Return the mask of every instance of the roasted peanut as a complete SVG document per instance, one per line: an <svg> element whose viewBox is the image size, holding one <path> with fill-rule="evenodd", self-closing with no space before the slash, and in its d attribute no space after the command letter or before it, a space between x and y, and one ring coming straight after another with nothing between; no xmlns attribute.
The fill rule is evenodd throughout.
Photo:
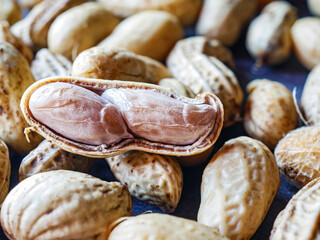
<svg viewBox="0 0 320 240"><path fill-rule="evenodd" d="M23 239L27 240L40 239L59 239L63 240L76 239L99 239L107 233L108 226L114 221L121 217L127 216L131 214L132 204L131 198L127 188L120 183L112 182L107 182L83 173L62 170L40 173L32 176L19 183L8 195L3 204L1 210L1 224L7 237L11 239Z"/></svg>
<svg viewBox="0 0 320 240"><path fill-rule="evenodd" d="M20 8L18 4L15 0L0 0L0 21L4 20L5 21L9 21L7 22L11 25L20 20L21 18L21 13Z"/></svg>
<svg viewBox="0 0 320 240"><path fill-rule="evenodd" d="M30 70L28 62L19 51L10 44L6 42L0 42L0 87L1 91L0 98L0 138L9 146L16 150L20 154L25 154L38 145L42 138L38 134L30 135L31 143L28 143L24 134L24 130L28 125L23 116L19 107L20 102L23 92L35 81Z"/></svg>
<svg viewBox="0 0 320 240"><path fill-rule="evenodd" d="M153 154L140 151L129 151L113 157L106 158L111 170L114 175L120 182L128 187L131 194L135 197L152 205L158 206L161 209L166 212L173 212L176 208L179 202L183 185L183 174L178 162L169 156L164 156L157 154Z"/></svg>
<svg viewBox="0 0 320 240"><path fill-rule="evenodd" d="M94 161L94 159L82 156L67 152L54 145L46 140L41 143L25 157L23 159L20 165L19 170L19 181L38 173L56 170L70 170L82 172L88 172L90 168Z"/></svg>
<svg viewBox="0 0 320 240"><path fill-rule="evenodd" d="M205 0L196 28L197 34L207 36L205 37L217 39L223 44L226 45L233 45L238 38L244 25L248 22L255 12L257 7L257 0L235 0L231 1L221 0Z"/></svg>
<svg viewBox="0 0 320 240"><path fill-rule="evenodd" d="M80 53L78 57L75 60L72 66L72 76L92 78L100 79L117 80L144 82L156 84L163 78L171 77L171 75L166 67L161 63L148 57L138 55L123 49L98 47L94 47Z"/></svg>
<svg viewBox="0 0 320 240"><path fill-rule="evenodd" d="M168 89L149 84L132 82L103 80L67 77L45 79L36 83L26 91L21 102L21 108L27 120L33 127L32 129L46 136L51 142L68 151L83 155L95 157L106 157L130 150L142 150L153 153L172 155L191 155L203 152L214 144L221 130L223 117L223 108L221 103L215 95L208 93L199 95L194 99L187 98L177 95Z"/></svg>
<svg viewBox="0 0 320 240"><path fill-rule="evenodd" d="M192 90L187 86L180 81L176 79L172 78L164 78L158 82L158 85L161 86L166 87L171 89L178 94L186 97L193 98L196 96Z"/></svg>
<svg viewBox="0 0 320 240"><path fill-rule="evenodd" d="M318 0L307 0L308 7L310 11L313 15L320 16L320 4Z"/></svg>
<svg viewBox="0 0 320 240"><path fill-rule="evenodd" d="M247 33L246 46L248 51L252 57L256 59L256 66L271 65L276 65L282 63L289 58L292 48L290 30L297 17L296 11L290 3L283 1L275 1L267 5L259 16L251 22Z"/></svg>
<svg viewBox="0 0 320 240"><path fill-rule="evenodd" d="M99 45L105 47L117 47L124 48L137 54L147 56L160 61L164 59L170 51L174 44L183 37L183 29L178 19L174 16L168 13L161 11L144 11L128 18L121 22L115 29L112 34L100 43Z"/></svg>
<svg viewBox="0 0 320 240"><path fill-rule="evenodd" d="M196 51L189 53L186 51L181 51L181 47L176 46L171 52L167 60L168 67L174 77L188 86L196 94L207 92L213 93L219 97L224 106L224 126L229 126L239 120L240 116L241 107L243 99L243 92L236 77L232 71L216 58L208 56Z"/></svg>
<svg viewBox="0 0 320 240"><path fill-rule="evenodd" d="M118 225L114 226L107 240L122 240L126 239L135 240L154 239L161 240L183 240L187 239L198 240L227 240L228 238L223 236L219 233L217 229L213 229L209 227L205 226L194 221L174 216L162 214L146 214L133 217L125 218L120 219Z"/></svg>
<svg viewBox="0 0 320 240"><path fill-rule="evenodd" d="M297 20L294 24L291 29L291 35L295 54L298 59L306 68L311 69L320 62L320 49L318 48L318 44L320 40L320 19L316 17L305 17Z"/></svg>
<svg viewBox="0 0 320 240"><path fill-rule="evenodd" d="M48 47L51 52L60 54L70 59L75 59L76 56L83 51L98 44L102 40L108 36L118 24L119 20L115 17L100 4L93 2L89 2L72 8L58 16L52 24L48 33Z"/></svg>
<svg viewBox="0 0 320 240"><path fill-rule="evenodd" d="M9 156L9 152L7 147L5 143L0 139L0 207L8 192L10 183L11 168L11 164Z"/></svg>
<svg viewBox="0 0 320 240"><path fill-rule="evenodd" d="M306 119L310 125L314 125L320 123L320 93L319 95L320 89L320 76L319 78L320 70L320 64L316 65L309 74L305 83L302 94L301 101L301 106L303 110L304 115Z"/></svg>
<svg viewBox="0 0 320 240"><path fill-rule="evenodd" d="M281 138L287 133L297 127L299 119L296 110L291 92L281 83L265 79L261 79L250 82L247 87L248 94L250 94L245 105L244 122L244 127L248 135L261 141L271 149L275 147Z"/></svg>
<svg viewBox="0 0 320 240"><path fill-rule="evenodd" d="M275 155L280 171L292 182L296 185L301 187L305 185L316 178L320 177L320 164L319 166L320 150L318 144L317 144L320 140L320 126L313 126L311 127L305 127L299 128L288 133L278 144L275 149Z"/></svg>
<svg viewBox="0 0 320 240"><path fill-rule="evenodd" d="M34 8L30 11L28 15L22 20L18 22L11 27L13 34L22 39L26 45L30 47L36 51L42 48L47 47L47 37L49 29L51 25L55 18L65 11L71 8L87 1L87 0L47 0L40 3Z"/></svg>
<svg viewBox="0 0 320 240"><path fill-rule="evenodd" d="M22 40L14 36L10 31L10 30L9 26L7 22L0 22L0 41L4 41L9 43L15 47L28 61L29 62L31 62L33 58L33 54L30 48L26 46Z"/></svg>
<svg viewBox="0 0 320 240"><path fill-rule="evenodd" d="M201 6L201 0L165 0L167 1L159 0L154 1L142 0L98 0L98 2L101 2L105 7L107 9L116 15L122 18L126 18L136 13L148 10L159 10L168 12L175 16L179 18L179 19L184 25L188 25L195 21L199 13Z"/></svg>
<svg viewBox="0 0 320 240"><path fill-rule="evenodd" d="M240 137L227 141L224 145L214 156L205 169L202 177L201 190L201 202L198 214L198 222L214 228L219 229L220 233L234 240L249 239L255 232L263 220L275 196L280 184L278 168L274 157L270 150L263 144L256 140L246 137Z"/></svg>
<svg viewBox="0 0 320 240"><path fill-rule="evenodd" d="M63 56L59 54L54 54L49 50L45 48L44 48L37 52L37 53L34 60L31 64L31 70L35 80L39 80L44 78L58 76L66 76L70 75L72 64L70 61Z"/></svg>
<svg viewBox="0 0 320 240"><path fill-rule="evenodd" d="M271 235L269 239L272 240L282 240L286 239L295 240L314 240L319 239L318 220L320 205L320 178L317 178L304 187L294 195L285 208L278 216L273 227Z"/></svg>

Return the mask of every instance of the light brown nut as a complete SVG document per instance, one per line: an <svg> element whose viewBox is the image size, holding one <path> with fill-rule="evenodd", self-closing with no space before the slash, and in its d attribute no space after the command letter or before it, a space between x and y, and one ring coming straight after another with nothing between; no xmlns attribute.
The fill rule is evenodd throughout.
<svg viewBox="0 0 320 240"><path fill-rule="evenodd" d="M190 53L183 51L178 47L175 47L171 52L167 60L168 67L174 77L185 84L196 94L207 92L214 93L220 99L224 106L224 126L229 126L239 120L240 116L241 107L243 99L243 92L236 77L232 71L215 57L211 57L195 51Z"/></svg>
<svg viewBox="0 0 320 240"><path fill-rule="evenodd" d="M288 133L278 144L275 149L275 156L281 173L294 183L296 185L301 187L305 185L314 179L320 177L320 167L319 163L320 153L320 149L318 143L320 140L320 126L314 126L310 127L302 127Z"/></svg>
<svg viewBox="0 0 320 240"><path fill-rule="evenodd" d="M320 49L318 48L318 44L320 40L320 19L316 17L305 17L297 20L294 24L291 29L291 35L295 54L298 59L306 68L311 69L320 62Z"/></svg>
<svg viewBox="0 0 320 240"><path fill-rule="evenodd" d="M35 51L47 47L47 37L49 29L51 25L55 18L65 11L71 8L87 1L88 0L45 0L32 9L26 17L22 20L18 22L11 27L13 34L22 39L26 45L30 47Z"/></svg>
<svg viewBox="0 0 320 240"><path fill-rule="evenodd" d="M255 12L257 7L257 0L235 0L231 1L221 0L205 0L204 5L200 14L196 28L197 35L203 35L209 38L219 39L223 45L229 46L234 44L238 38L244 25L248 22Z"/></svg>
<svg viewBox="0 0 320 240"><path fill-rule="evenodd" d="M38 173L56 170L69 170L83 172L87 173L90 169L94 161L94 159L82 156L67 152L54 145L46 140L44 140L33 150L29 154L23 158L19 168L19 181Z"/></svg>
<svg viewBox="0 0 320 240"><path fill-rule="evenodd" d="M9 26L7 22L0 22L0 41L4 41L9 43L15 47L28 61L29 62L31 62L33 58L33 54L30 48L26 46L22 40L14 36L10 31L10 30Z"/></svg>
<svg viewBox="0 0 320 240"><path fill-rule="evenodd" d="M192 90L187 86L180 81L176 79L172 78L164 78L158 82L158 85L164 87L172 89L172 90L178 94L186 97L193 98L196 96Z"/></svg>
<svg viewBox="0 0 320 240"><path fill-rule="evenodd" d="M100 43L99 45L105 47L117 47L124 48L137 54L147 56L160 61L165 59L165 58L175 43L183 37L183 29L178 19L174 16L168 13L161 11L144 11L128 18L121 22L115 29L112 34Z"/></svg>
<svg viewBox="0 0 320 240"><path fill-rule="evenodd" d="M256 65L259 67L265 65L275 65L280 64L287 60L291 54L292 44L290 30L292 26L297 18L296 12L293 6L289 3L285 1L275 1L267 5L259 16L250 23L247 34L246 43L246 47L251 56L256 59Z"/></svg>
<svg viewBox="0 0 320 240"><path fill-rule="evenodd" d="M180 166L176 160L169 156L165 156L138 151L129 151L113 157L107 158L106 159L114 176L124 185L128 186L131 195L149 204L157 206L165 212L173 212L176 208L180 200L183 184L183 174Z"/></svg>
<svg viewBox="0 0 320 240"><path fill-rule="evenodd" d="M299 119L296 110L291 92L281 83L265 79L261 79L250 82L247 86L247 90L249 94L245 107L244 118L244 127L248 135L261 141L271 149L273 149L284 135L297 127Z"/></svg>
<svg viewBox="0 0 320 240"><path fill-rule="evenodd" d="M69 76L71 71L72 65L72 64L68 59L63 56L59 54L54 54L49 50L45 48L44 48L37 52L37 53L34 60L32 61L31 66L31 70L34 77L36 81L40 80L44 78L58 76Z"/></svg>
<svg viewBox="0 0 320 240"><path fill-rule="evenodd" d="M11 25L20 20L21 18L21 13L20 8L18 4L15 0L0 0L0 21L4 20L5 21L9 21L7 22Z"/></svg>
<svg viewBox="0 0 320 240"><path fill-rule="evenodd" d="M214 156L207 166L202 176L201 193L201 202L198 214L198 222L206 225L212 227L219 229L220 233L234 240L249 239L255 232L263 220L275 196L280 184L278 168L274 157L270 150L262 143L248 137L240 137L227 141L224 145Z"/></svg>
<svg viewBox="0 0 320 240"><path fill-rule="evenodd" d="M0 184L0 207L8 192L10 183L11 168L11 164L9 156L9 152L7 147L5 143L0 139Z"/></svg>
<svg viewBox="0 0 320 240"><path fill-rule="evenodd" d="M133 217L126 218L120 219L118 225L114 226L109 236L108 240L125 240L123 239L138 240L152 239L163 240L183 240L187 239L198 240L227 240L228 238L221 235L217 230L203 225L191 220L186 219L179 217L169 215L154 213L152 214L146 214Z"/></svg>
<svg viewBox="0 0 320 240"><path fill-rule="evenodd" d="M152 153L181 156L198 154L211 147L217 139L221 131L223 118L223 106L215 95L208 93L199 95L194 99L184 97L176 94L168 89L151 84L133 82L115 81L68 77L50 78L38 81L26 91L21 102L21 108L27 120L32 126L32 130L36 131L45 136L50 141L64 150L91 157L110 157L129 150L140 150ZM33 103L49 107L51 112L48 117L43 119L44 122L49 122L57 127L54 132L32 115L30 109L30 99L38 89L37 95L41 98L51 98L52 102L42 100L38 102L35 95ZM48 93L41 95L42 90L50 89L55 93L57 83L68 85L67 90L77 90L72 94L64 94L65 98L61 98L61 102L55 105L55 96ZM108 115L102 110L101 119L95 110L100 109L114 105L122 115L133 135L126 135L127 125L121 125L121 119L116 120L115 115ZM68 131L68 136L75 134L72 138L78 138L81 140L75 141L55 131L63 129L62 133L68 129L77 128L77 131ZM178 141L179 145L160 141L168 138L174 141ZM90 120L94 124L97 118L103 120L96 125L86 124ZM57 121L52 121L52 115L54 108L57 114ZM90 96L77 92L80 87L83 92L91 91ZM109 101L106 96L118 98L117 102ZM103 105L93 103L92 108L87 108L95 99ZM196 139L196 134L201 134L197 140L190 140L189 135ZM193 141L192 143L183 145L181 141ZM175 135L169 136L166 131L173 131ZM109 141L115 143L111 144L104 143L104 138ZM170 110L175 110L175 114L167 115ZM106 129L111 131L109 135L102 132ZM108 93L103 99L100 95ZM65 100L68 104L60 106ZM179 123L173 125L170 129L170 123ZM184 114L181 107L186 107ZM84 106L76 107L78 103ZM88 109L85 111L79 111L79 109ZM64 110L72 115L65 114ZM114 119L115 125L111 124ZM103 116L114 116L107 118ZM204 125L205 120L209 121ZM68 99L73 100L68 103ZM154 141L149 139L159 139ZM149 100L153 97L154 101ZM99 128L100 124L103 130ZM111 125L107 124L108 120Z"/></svg>
<svg viewBox="0 0 320 240"><path fill-rule="evenodd" d="M319 239L320 236L318 228L319 224L318 220L320 212L319 213L320 205L320 178L317 178L304 187L294 195L285 208L278 216L276 220L271 233L270 240L290 239L291 240L314 240Z"/></svg>
<svg viewBox="0 0 320 240"><path fill-rule="evenodd" d="M80 53L73 63L71 76L93 78L99 79L120 80L142 82L157 84L163 78L171 77L171 75L166 67L161 63L148 57L138 55L123 49L115 48L94 47Z"/></svg>
<svg viewBox="0 0 320 240"><path fill-rule="evenodd" d="M320 93L319 95L320 87L320 64L316 66L315 66L309 74L303 88L301 99L301 106L303 110L304 116L310 125L314 125L320 123Z"/></svg>
<svg viewBox="0 0 320 240"><path fill-rule="evenodd" d="M45 0L18 0L20 6L22 6L24 8L31 9L38 4L43 1Z"/></svg>
<svg viewBox="0 0 320 240"><path fill-rule="evenodd" d="M200 0L164 0L166 1L160 0L153 1L145 0L97 0L100 2L109 10L117 16L121 18L126 18L136 13L148 10L159 10L168 12L178 17L181 22L185 25L189 25L195 21L199 13L202 4Z"/></svg>
<svg viewBox="0 0 320 240"><path fill-rule="evenodd" d="M320 2L317 0L307 0L308 7L310 11L313 15L320 16Z"/></svg>
<svg viewBox="0 0 320 240"><path fill-rule="evenodd" d="M60 54L71 60L74 60L78 54L87 49L96 45L110 34L120 21L115 17L100 4L95 2L88 2L90 3L85 3L68 10L57 17L52 24L48 33L48 47L51 52Z"/></svg>
<svg viewBox="0 0 320 240"><path fill-rule="evenodd" d="M0 98L0 137L6 144L14 149L20 154L27 154L32 149L37 146L42 139L39 135L35 134L30 135L31 143L28 143L24 134L24 129L29 126L25 120L19 107L20 101L23 93L34 81L34 80L27 61L12 45L6 42L0 42L0 87L1 91Z"/></svg>
<svg viewBox="0 0 320 240"><path fill-rule="evenodd" d="M107 233L108 226L114 221L121 217L131 215L132 205L132 201L130 195L126 186L116 182L107 182L83 173L64 170L58 170L49 172L40 173L32 176L19 183L8 195L3 204L1 210L1 224L4 231L8 238L13 240L18 239L32 240L35 239L59 239L63 240L76 239L97 239Z"/></svg>

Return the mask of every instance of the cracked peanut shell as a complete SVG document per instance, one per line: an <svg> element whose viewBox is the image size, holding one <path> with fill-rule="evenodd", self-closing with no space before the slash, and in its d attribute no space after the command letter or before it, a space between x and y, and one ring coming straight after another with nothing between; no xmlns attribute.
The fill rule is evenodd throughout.
<svg viewBox="0 0 320 240"><path fill-rule="evenodd" d="M19 183L15 188L11 190L4 202L1 209L1 225L7 237L12 240L57 239L65 240L76 239L97 239L107 233L108 226L114 221L121 217L131 215L132 205L131 197L126 186L116 182L107 182L83 173L62 170L40 173L32 176Z"/></svg>
<svg viewBox="0 0 320 240"><path fill-rule="evenodd" d="M140 151L129 151L113 157L106 158L111 170L114 175L120 182L128 187L131 195L149 204L157 206L165 212L173 212L176 208L179 202L183 185L183 174L180 166L176 160L169 156L165 156L157 154L153 154Z"/></svg>

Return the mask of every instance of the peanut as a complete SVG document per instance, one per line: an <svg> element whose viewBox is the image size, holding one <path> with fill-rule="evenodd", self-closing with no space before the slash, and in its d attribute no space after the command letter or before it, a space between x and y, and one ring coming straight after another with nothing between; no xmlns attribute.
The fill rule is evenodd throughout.
<svg viewBox="0 0 320 240"><path fill-rule="evenodd" d="M9 25L12 25L21 19L21 12L20 8L18 4L15 0L0 0L0 21L5 20L3 21L8 21Z"/></svg>
<svg viewBox="0 0 320 240"><path fill-rule="evenodd" d="M0 139L0 207L8 192L10 183L11 168L11 164L9 156L9 151L5 143Z"/></svg>
<svg viewBox="0 0 320 240"><path fill-rule="evenodd" d="M170 51L174 44L183 37L183 29L178 19L174 16L166 12L160 11L143 11L145 12L138 13L122 21L115 29L112 34L100 43L99 45L105 47L117 47L124 48L137 54L147 56L160 61L164 59Z"/></svg>
<svg viewBox="0 0 320 240"><path fill-rule="evenodd" d="M239 137L228 141L224 145L214 156L205 169L202 177L201 190L201 202L198 214L198 222L214 228L219 229L220 233L228 237L233 240L248 239L254 234L263 220L275 196L280 184L279 174L276 162L272 153L265 145L258 141L247 137Z"/></svg>
<svg viewBox="0 0 320 240"><path fill-rule="evenodd" d="M307 0L308 7L310 11L313 15L320 16L320 5L318 0Z"/></svg>
<svg viewBox="0 0 320 240"><path fill-rule="evenodd" d="M158 85L161 86L166 87L171 89L178 94L186 97L193 98L195 97L195 95L193 91L187 86L180 81L176 79L172 78L164 78L158 82Z"/></svg>

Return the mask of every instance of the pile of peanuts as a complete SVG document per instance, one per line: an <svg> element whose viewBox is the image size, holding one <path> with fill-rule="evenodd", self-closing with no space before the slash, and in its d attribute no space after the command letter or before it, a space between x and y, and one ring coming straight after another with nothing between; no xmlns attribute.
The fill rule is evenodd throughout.
<svg viewBox="0 0 320 240"><path fill-rule="evenodd" d="M299 189L276 218L271 229L263 233L264 239L310 240L319 238L320 188L320 56L320 0L307 0L311 16L298 18L298 9L288 1L256 0L99 0L0 0L0 221L4 236L12 240L138 240L151 239L182 240L259 239L254 235L265 218L280 187L280 174ZM282 82L265 78L251 79L247 85L238 75L238 67L232 53L241 42L241 36L245 36L245 48L254 61L252 70L279 69L287 63L293 51L296 59L310 72L302 89L301 101ZM202 181L195 193L201 192L200 206L192 203L197 215L186 218L187 214L177 214L184 185L184 172L201 171ZM117 181L107 181L93 176L98 165L106 174L109 170ZM145 203L144 208L152 206L157 213L136 211L133 198ZM228 133L235 131L240 124L247 135L228 139ZM184 37L187 28L194 28L196 36ZM11 176L19 175L19 183L10 185Z"/></svg>

